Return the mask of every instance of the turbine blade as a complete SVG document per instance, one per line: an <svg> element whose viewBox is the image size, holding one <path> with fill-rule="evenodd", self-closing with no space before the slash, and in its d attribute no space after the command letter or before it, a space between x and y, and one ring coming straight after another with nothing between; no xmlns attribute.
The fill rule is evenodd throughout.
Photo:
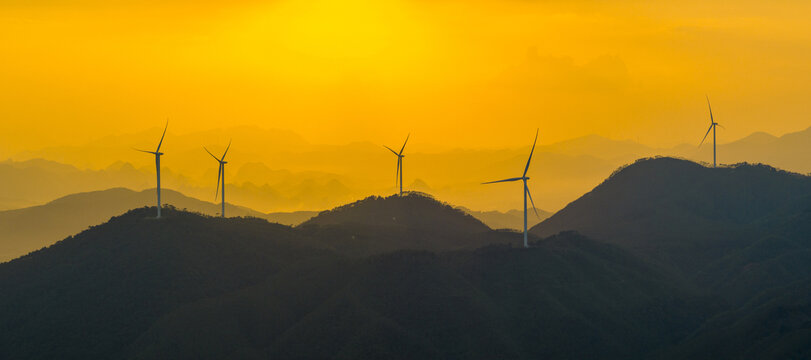
<svg viewBox="0 0 811 360"><path fill-rule="evenodd" d="M220 186L220 180L222 176L223 168L222 162L221 164L220 162L218 169L216 190L215 191L215 201L216 201L218 194L218 193Z"/></svg>
<svg viewBox="0 0 811 360"><path fill-rule="evenodd" d="M538 128L536 131L536 135L527 163L524 171L523 176L526 176L528 169L530 165L531 159L534 152L534 148L535 148L538 136L539 130Z"/></svg>
<svg viewBox="0 0 811 360"><path fill-rule="evenodd" d="M222 161L223 161L229 149L230 149L231 143L232 140L229 140L229 143L221 159L219 160Z"/></svg>
<svg viewBox="0 0 811 360"><path fill-rule="evenodd" d="M220 161L220 159L219 159L204 146L205 147L203 147L205 151L215 159L215 160Z"/></svg>
<svg viewBox="0 0 811 360"><path fill-rule="evenodd" d="M705 95L707 99L709 111L711 123L714 123L714 121L711 106L709 98Z"/></svg>
<svg viewBox="0 0 811 360"><path fill-rule="evenodd" d="M389 147L385 145L383 145L385 148L389 150L394 154L399 157L399 154L395 151Z"/></svg>
<svg viewBox="0 0 811 360"><path fill-rule="evenodd" d="M509 182L514 181L521 180L524 178L522 177L514 177L516 178L512 178L500 180L488 182L481 183L484 184L488 184L504 182Z"/></svg>
<svg viewBox="0 0 811 360"><path fill-rule="evenodd" d="M167 120L164 131L161 138L158 146L155 152L159 152L161 146L165 136L166 132L166 131L168 128L168 118Z"/></svg>
<svg viewBox="0 0 811 360"><path fill-rule="evenodd" d="M726 129L725 127L717 123L715 123L715 126L721 127L722 129Z"/></svg>
<svg viewBox="0 0 811 360"><path fill-rule="evenodd" d="M540 216L535 205L528 187L527 185L525 188L525 190L529 198L537 218L540 219Z"/></svg>
<svg viewBox="0 0 811 360"><path fill-rule="evenodd" d="M395 180L395 186L396 188L399 183L399 177L401 169L401 165L402 163L401 160L403 159L398 156L397 166Z"/></svg>
<svg viewBox="0 0 811 360"><path fill-rule="evenodd" d="M407 136L407 137L399 153L398 154L398 155L402 155L402 154L407 143L409 138L410 138L410 132Z"/></svg>
<svg viewBox="0 0 811 360"><path fill-rule="evenodd" d="M133 150L146 153L153 154L153 155L157 155L156 152L149 151L135 148L132 148Z"/></svg>
<svg viewBox="0 0 811 360"><path fill-rule="evenodd" d="M706 139L708 135L712 129L713 125L711 125L708 130L704 137L699 145L699 147L701 146Z"/></svg>

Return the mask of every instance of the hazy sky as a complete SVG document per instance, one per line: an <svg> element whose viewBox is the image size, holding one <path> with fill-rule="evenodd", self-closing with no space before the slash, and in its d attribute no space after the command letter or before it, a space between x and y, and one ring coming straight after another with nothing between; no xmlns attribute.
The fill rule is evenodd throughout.
<svg viewBox="0 0 811 360"><path fill-rule="evenodd" d="M717 120L728 129L719 134L719 142L729 141L759 130L779 135L811 126L808 96L811 92L811 1L455 1L401 0L157 1L131 1L4 0L0 6L0 157L50 144L78 143L108 134L121 134L158 126L169 116L176 133L229 125L253 125L294 130L314 143L343 143L360 140L398 144L406 132L418 133L422 142L473 147L521 146L538 126L543 144L592 133L662 146L699 141L708 124L704 95L709 93Z"/></svg>

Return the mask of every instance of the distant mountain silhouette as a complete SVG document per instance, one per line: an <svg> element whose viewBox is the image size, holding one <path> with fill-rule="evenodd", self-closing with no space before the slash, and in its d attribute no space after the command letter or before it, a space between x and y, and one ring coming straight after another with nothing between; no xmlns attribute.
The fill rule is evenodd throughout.
<svg viewBox="0 0 811 360"><path fill-rule="evenodd" d="M745 137L735 141L727 145L727 146L735 144L736 145L767 145L779 140L779 138L773 135L763 132L755 132Z"/></svg>
<svg viewBox="0 0 811 360"><path fill-rule="evenodd" d="M378 144L362 142L339 145L308 144L301 136L289 131L241 127L204 131L183 135L173 135L170 126L163 182L166 186L197 198L209 199L213 191L216 167L200 165L212 160L199 145L221 146L228 141L221 134L230 133L235 139L227 191L230 201L264 212L312 210L326 209L363 198L371 194L388 193L393 183L393 174L381 170L390 163L389 154ZM131 150L130 146L151 142L160 129L133 134L107 137L79 146L65 146L29 151L14 155L15 161L0 161L0 177L6 180L4 187L0 188L0 209L10 209L44 203L68 194L119 187L142 189L154 187L154 165ZM650 147L636 142L591 135L538 146L530 173L536 205L547 210L558 210L600 183L617 167L642 157L673 156L707 162L712 160L712 146L697 147L697 141L669 148ZM409 153L405 184L415 186L408 189L429 192L440 198L477 209L507 209L521 206L509 195L517 192L510 186L482 187L478 184L496 174L510 174L525 163L529 147L500 149L451 149ZM811 173L811 128L777 137L761 132L733 141L724 136L719 136L718 159L723 165L742 162L761 163L800 173ZM72 164L77 167L43 161L37 157Z"/></svg>
<svg viewBox="0 0 811 360"><path fill-rule="evenodd" d="M512 209L506 212L496 211L475 211L462 207L458 208L478 219L484 223L489 227L493 229L502 229L523 230L523 210ZM528 208L529 214L527 220L530 228L553 214L541 209L536 209L540 218L538 218L532 208Z"/></svg>
<svg viewBox="0 0 811 360"><path fill-rule="evenodd" d="M0 178L4 178L4 185L0 190L0 211L45 204L58 198L77 193L106 190L115 187L121 187L140 190L155 187L154 165L138 169L130 163L118 161L107 167L99 170L84 170L61 163L39 159L23 161L0 161ZM283 170L271 170L261 164L248 163L244 172L239 166L237 173L228 180L227 191L229 201L261 210L286 209L321 209L345 203L357 199L343 182L346 178L322 172L295 172ZM206 199L212 198L214 191L214 183L201 187L200 183L191 179L169 166L162 171L162 180L164 187L178 190L190 196ZM215 178L215 166L210 175L206 173L205 179Z"/></svg>
<svg viewBox="0 0 811 360"><path fill-rule="evenodd" d="M719 162L727 164L732 164L741 162L762 163L776 167L806 174L811 173L811 149L808 145L811 141L811 127L804 130L777 137L766 133L757 132L738 140L727 143L722 143L718 145ZM698 154L696 149L685 149L680 152L670 152L693 159L704 159L709 162L712 158L712 146L700 148Z"/></svg>
<svg viewBox="0 0 811 360"><path fill-rule="evenodd" d="M13 209L42 204L67 195L82 192L92 191L114 187L143 188L155 181L153 176L140 172L129 164L120 163L112 165L110 170L81 170L69 165L40 159L34 159L26 161L6 161L0 162L0 176L4 183L0 190L0 210Z"/></svg>
<svg viewBox="0 0 811 360"><path fill-rule="evenodd" d="M265 218L272 222L290 226L296 226L316 216L320 212L314 211L297 211L295 212L274 212L266 214L264 217Z"/></svg>
<svg viewBox="0 0 811 360"><path fill-rule="evenodd" d="M540 146L537 150L565 154L581 156L592 156L610 160L624 161L628 159L633 159L656 152L656 150L647 146L640 144L630 140L615 140L596 135L588 135L545 146Z"/></svg>
<svg viewBox="0 0 811 360"><path fill-rule="evenodd" d="M697 270L696 266L721 257L730 250L741 247L745 242L764 235L758 228L757 222L765 219L796 203L804 194L811 194L811 177L780 171L764 165L741 165L713 169L689 161L670 158L642 159L619 170L607 180L532 229L538 236L548 236L565 230L575 230L590 237L620 245L685 269Z"/></svg>
<svg viewBox="0 0 811 360"><path fill-rule="evenodd" d="M415 179L412 183L405 187L408 191L414 191L426 193L430 193L434 191L433 190L424 180L417 178L419 179Z"/></svg>
<svg viewBox="0 0 811 360"><path fill-rule="evenodd" d="M3 235L0 239L0 262L9 260L53 243L70 235L75 234L89 227L103 222L130 209L154 205L156 196L154 190L135 191L122 188L75 194L58 199L43 205L14 210L0 211L0 231ZM219 214L220 205L191 198L170 189L162 189L163 202L179 208L211 215ZM249 216L265 218L272 218L265 214L243 207L226 204L226 212L227 216Z"/></svg>
<svg viewBox="0 0 811 360"><path fill-rule="evenodd" d="M219 219L168 209L161 220L151 219L152 208L137 209L53 245L0 266L0 358L190 359L195 358L480 358L637 358L685 338L715 307L683 282L615 247L592 241L572 233L537 241L530 250L501 246L441 253L401 251L364 258L349 258L321 247L333 240L327 232L323 238L312 238L304 227L296 229L256 219ZM367 200L399 203L403 212L416 204L436 206L426 198L412 196ZM439 212L468 219L447 207ZM427 221L411 221L421 227Z"/></svg>

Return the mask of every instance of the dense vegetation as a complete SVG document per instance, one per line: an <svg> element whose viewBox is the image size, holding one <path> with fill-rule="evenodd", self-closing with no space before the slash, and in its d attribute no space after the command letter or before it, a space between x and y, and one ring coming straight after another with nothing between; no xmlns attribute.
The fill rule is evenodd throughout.
<svg viewBox="0 0 811 360"><path fill-rule="evenodd" d="M654 159L632 164L534 230L530 249L519 248L520 233L492 230L468 215L420 194L368 199L321 214L296 228L252 218L222 219L166 208L164 220L151 219L154 208L139 208L0 267L0 359L60 359L385 358L525 358L675 358L808 358L811 354L811 199L807 178L758 166L711 169L673 159ZM694 200L714 209L698 209Z"/></svg>

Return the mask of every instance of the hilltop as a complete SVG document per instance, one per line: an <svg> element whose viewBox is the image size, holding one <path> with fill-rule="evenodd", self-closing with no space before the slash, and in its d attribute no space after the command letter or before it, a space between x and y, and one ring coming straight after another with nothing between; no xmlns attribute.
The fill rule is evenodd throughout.
<svg viewBox="0 0 811 360"><path fill-rule="evenodd" d="M318 215L304 222L301 226L314 225L359 224L368 226L403 227L423 229L430 229L437 232L453 232L470 233L483 232L489 230L486 225L472 216L447 204L443 204L427 194L414 192L408 192L403 195L394 195L387 197L370 196L362 200L319 213Z"/></svg>
<svg viewBox="0 0 811 360"><path fill-rule="evenodd" d="M758 224L796 204L805 195L811 194L811 177L778 170L768 166L743 164L727 167L711 168L690 161L671 158L653 158L640 160L618 170L601 184L532 229L537 236L548 236L565 230L575 230L590 237L622 246L685 269L697 270L700 264L719 258L728 252L764 234Z"/></svg>
<svg viewBox="0 0 811 360"><path fill-rule="evenodd" d="M312 237L320 239L337 251L357 255L367 255L403 249L439 251L443 250L470 249L493 243L518 243L517 234L510 232L493 232L483 223L472 216L447 204L442 203L425 194L413 192L408 192L402 196L396 195L381 197L374 196L321 213L299 225L298 229Z"/></svg>
<svg viewBox="0 0 811 360"><path fill-rule="evenodd" d="M0 233L5 234L0 240L0 262L9 260L53 243L70 235L75 234L89 227L103 222L130 209L154 205L156 196L155 189L136 191L123 188L115 188L106 190L74 194L63 197L42 205L13 210L0 211ZM195 199L169 189L162 189L162 201L179 209L187 209L205 214L214 215L220 213L220 205ZM266 217L266 215L244 207L226 204L226 213L230 216Z"/></svg>

